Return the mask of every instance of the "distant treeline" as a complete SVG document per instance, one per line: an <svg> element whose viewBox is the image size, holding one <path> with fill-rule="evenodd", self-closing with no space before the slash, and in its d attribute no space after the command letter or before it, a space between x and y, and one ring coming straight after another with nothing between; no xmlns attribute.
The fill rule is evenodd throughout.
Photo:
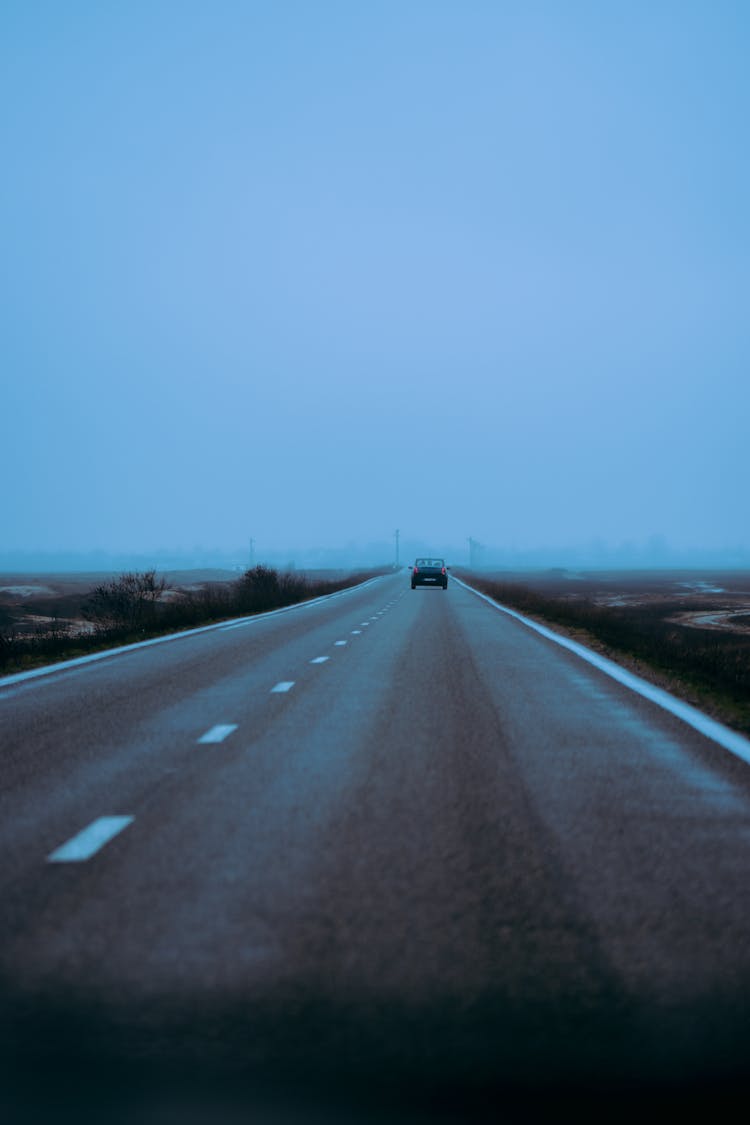
<svg viewBox="0 0 750 1125"><path fill-rule="evenodd" d="M380 569L319 578L296 572L282 572L260 565L248 570L235 582L206 584L196 590L170 590L166 581L153 570L125 573L92 589L82 606L82 616L94 627L90 632L71 635L68 627L53 622L28 635L15 630L12 625L0 630L0 675L116 646L136 642L150 637L283 607L326 595L357 584L385 571Z"/></svg>
<svg viewBox="0 0 750 1125"><path fill-rule="evenodd" d="M618 654L647 666L663 676L666 685L697 706L710 710L726 723L750 735L750 635L699 629L668 620L671 614L685 607L681 602L616 606L600 605L585 598L572 598L523 584L466 571L463 576L475 587L499 602L527 615L574 632L579 631L597 641L617 659Z"/></svg>

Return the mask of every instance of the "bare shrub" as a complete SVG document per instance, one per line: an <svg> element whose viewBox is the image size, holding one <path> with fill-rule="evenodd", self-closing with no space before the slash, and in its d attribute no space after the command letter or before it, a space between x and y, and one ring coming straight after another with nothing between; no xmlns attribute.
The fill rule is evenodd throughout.
<svg viewBox="0 0 750 1125"><path fill-rule="evenodd" d="M166 588L165 580L156 578L156 571L152 569L141 573L131 572L96 587L83 606L83 615L100 629L109 630L124 630L128 632L140 632L152 625L156 616L156 606Z"/></svg>
<svg viewBox="0 0 750 1125"><path fill-rule="evenodd" d="M281 604L281 585L279 579L279 573L274 569L262 565L258 565L246 571L236 585L237 607L240 612L251 613L261 611Z"/></svg>

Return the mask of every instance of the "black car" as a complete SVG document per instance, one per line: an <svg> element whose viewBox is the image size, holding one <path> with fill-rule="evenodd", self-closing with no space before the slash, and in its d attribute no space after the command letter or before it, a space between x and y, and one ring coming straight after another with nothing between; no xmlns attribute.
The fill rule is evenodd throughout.
<svg viewBox="0 0 750 1125"><path fill-rule="evenodd" d="M443 558L417 558L412 568L411 581L411 588L415 589L417 585L428 585L441 586L445 591L448 583L447 570Z"/></svg>

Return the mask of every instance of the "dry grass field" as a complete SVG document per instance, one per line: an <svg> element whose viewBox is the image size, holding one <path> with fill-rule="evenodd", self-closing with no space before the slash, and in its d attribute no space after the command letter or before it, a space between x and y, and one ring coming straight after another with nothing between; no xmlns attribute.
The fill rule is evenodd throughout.
<svg viewBox="0 0 750 1125"><path fill-rule="evenodd" d="M493 598L594 648L744 734L750 735L750 571L601 571L575 572L561 569L531 572L461 572L466 579Z"/></svg>

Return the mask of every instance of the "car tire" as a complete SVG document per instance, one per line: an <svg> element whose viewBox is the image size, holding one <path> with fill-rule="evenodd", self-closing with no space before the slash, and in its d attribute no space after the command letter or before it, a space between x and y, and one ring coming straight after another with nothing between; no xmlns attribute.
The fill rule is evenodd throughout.
<svg viewBox="0 0 750 1125"><path fill-rule="evenodd" d="M411 588L413 591L416 587L416 585L415 583L411 583Z"/></svg>

